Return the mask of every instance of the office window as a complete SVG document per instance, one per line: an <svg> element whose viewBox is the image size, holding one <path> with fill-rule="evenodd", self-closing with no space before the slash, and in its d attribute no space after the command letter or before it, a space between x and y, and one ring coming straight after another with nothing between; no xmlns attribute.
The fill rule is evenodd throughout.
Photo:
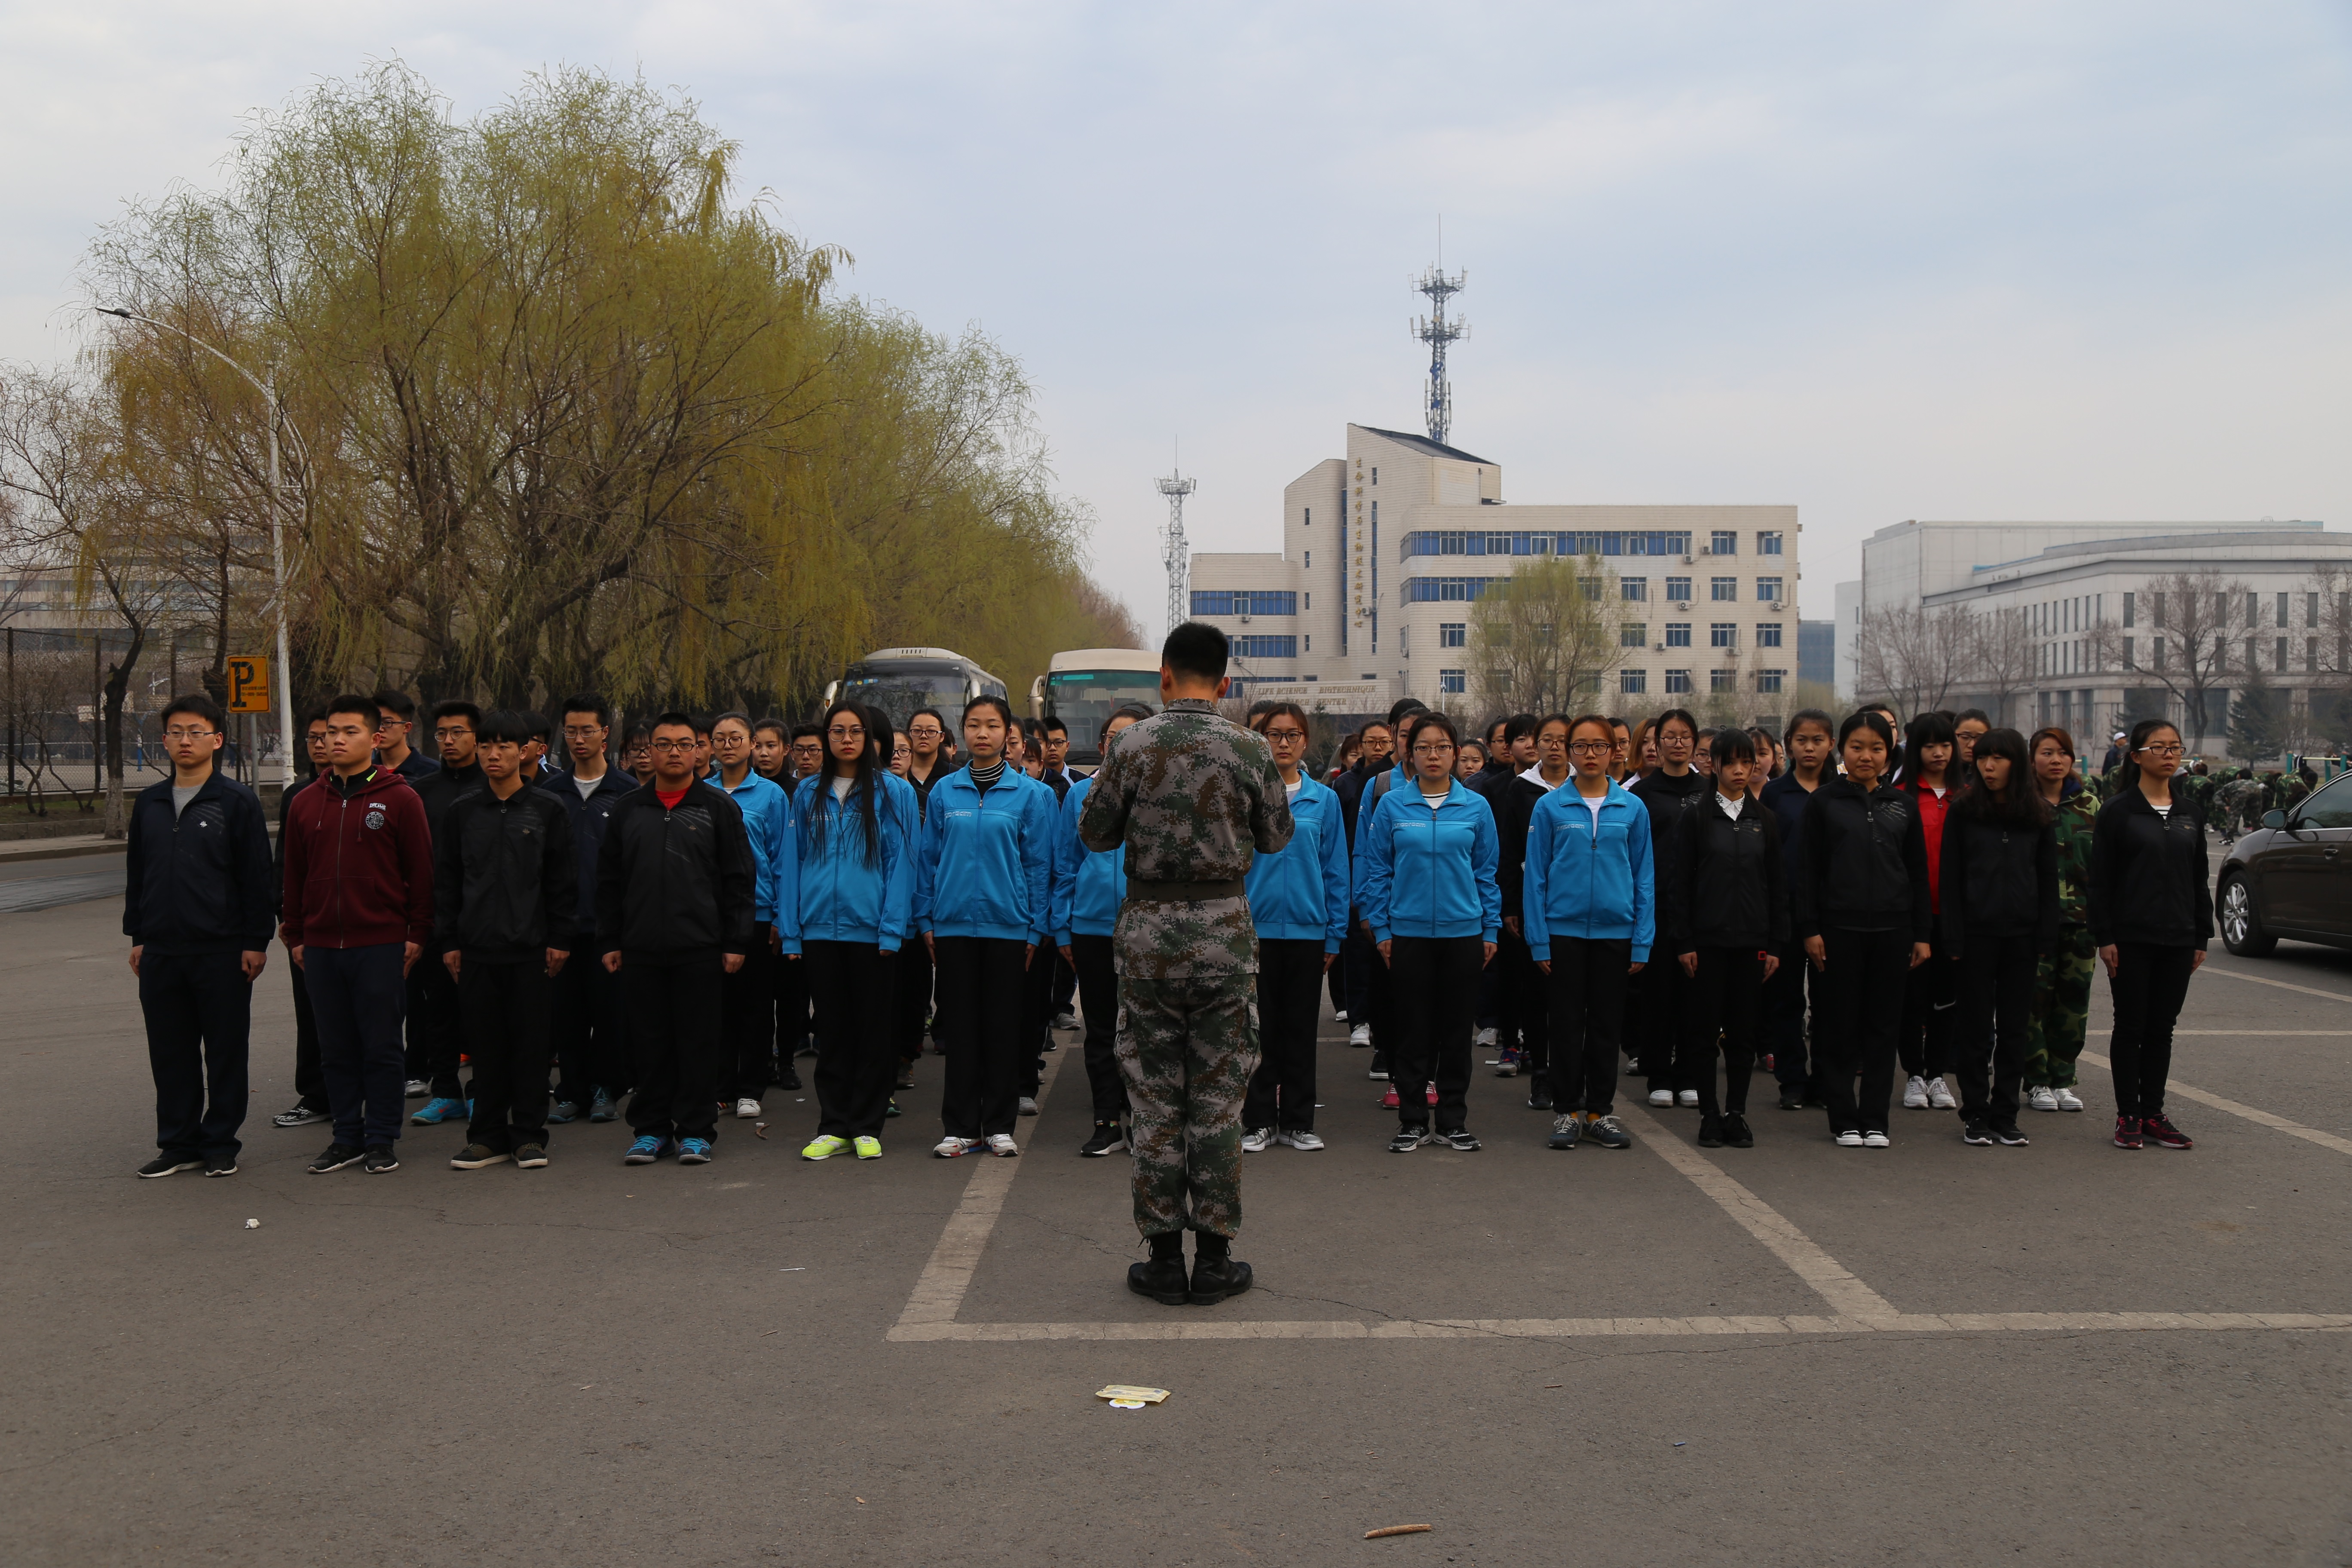
<svg viewBox="0 0 2352 1568"><path fill-rule="evenodd" d="M1442 694L1452 695L1466 693L1466 674L1462 668L1442 668L1439 673L1440 679L1440 690Z"/></svg>
<svg viewBox="0 0 2352 1568"><path fill-rule="evenodd" d="M1646 671L1636 668L1621 669L1620 685L1621 694L1631 695L1641 695L1646 693Z"/></svg>
<svg viewBox="0 0 2352 1568"><path fill-rule="evenodd" d="M1638 648L1646 647L1646 626L1639 624L1627 624L1621 626L1620 647L1624 647Z"/></svg>
<svg viewBox="0 0 2352 1568"><path fill-rule="evenodd" d="M1370 484L1377 486L1379 479L1379 468L1375 466L1370 470Z"/></svg>
<svg viewBox="0 0 2352 1568"><path fill-rule="evenodd" d="M2137 593L2133 592L2125 592L2122 596L2123 603L2122 615L2122 625L2126 629L2134 627L2136 624Z"/></svg>
<svg viewBox="0 0 2352 1568"><path fill-rule="evenodd" d="M1779 531L1761 531L1757 536L1757 553L1765 556L1779 556L1783 554L1783 535Z"/></svg>
<svg viewBox="0 0 2352 1568"><path fill-rule="evenodd" d="M1693 578L1670 576L1665 579L1664 595L1667 600L1679 602L1691 600L1694 596L1692 590Z"/></svg>
<svg viewBox="0 0 2352 1568"><path fill-rule="evenodd" d="M2135 639L2129 636L2122 638L2122 653L2123 666L2126 670L2137 668L2135 659Z"/></svg>
<svg viewBox="0 0 2352 1568"><path fill-rule="evenodd" d="M1733 531L1714 531L1711 535L1711 552L1717 556L1727 556L1735 555L1737 552L1737 535Z"/></svg>
<svg viewBox="0 0 2352 1568"><path fill-rule="evenodd" d="M1409 658L1409 642L1410 626L1398 627L1397 639L1398 648L1401 656Z"/></svg>
<svg viewBox="0 0 2352 1568"><path fill-rule="evenodd" d="M1719 577L1710 578L1710 599L1716 602L1731 602L1737 599L1738 578L1734 577Z"/></svg>
<svg viewBox="0 0 2352 1568"><path fill-rule="evenodd" d="M1312 509L1309 507L1303 509L1303 526L1311 527L1312 523Z"/></svg>
<svg viewBox="0 0 2352 1568"><path fill-rule="evenodd" d="M1298 613L1297 595L1295 591L1194 590L1192 595L1192 613L1195 616L1294 616Z"/></svg>
<svg viewBox="0 0 2352 1568"><path fill-rule="evenodd" d="M2316 673L2318 666L2318 655L2319 640L2315 637L2306 639L2305 668L2307 673Z"/></svg>
<svg viewBox="0 0 2352 1568"><path fill-rule="evenodd" d="M1312 552L1310 549L1304 552L1304 564L1306 569L1311 570L1312 561Z"/></svg>
<svg viewBox="0 0 2352 1568"><path fill-rule="evenodd" d="M1311 653L1311 633L1302 637L1302 644L1304 651Z"/></svg>
<svg viewBox="0 0 2352 1568"><path fill-rule="evenodd" d="M1466 645L1466 623L1440 623L1440 646L1444 647L1461 647Z"/></svg>
<svg viewBox="0 0 2352 1568"><path fill-rule="evenodd" d="M1737 670L1717 669L1710 671L1710 694L1737 693Z"/></svg>
<svg viewBox="0 0 2352 1568"><path fill-rule="evenodd" d="M2289 639L2284 637L2275 638L2275 658L2274 668L2277 672L2284 673L2287 671L2289 658Z"/></svg>
<svg viewBox="0 0 2352 1568"><path fill-rule="evenodd" d="M1666 623L1664 646L1672 647L1686 647L1692 646L1692 626L1690 623Z"/></svg>
<svg viewBox="0 0 2352 1568"><path fill-rule="evenodd" d="M2249 629L2259 625L2260 608L2260 596L2259 593L2249 591L2246 596L2245 623Z"/></svg>
<svg viewBox="0 0 2352 1568"><path fill-rule="evenodd" d="M1647 579L1643 577L1622 577L1620 581L1621 599L1626 602L1647 602Z"/></svg>
<svg viewBox="0 0 2352 1568"><path fill-rule="evenodd" d="M1779 577L1761 577L1757 580L1756 599L1759 602L1778 602L1784 598L1782 587L1785 579Z"/></svg>
<svg viewBox="0 0 2352 1568"><path fill-rule="evenodd" d="M1782 647L1782 624L1776 623L1759 623L1756 626L1756 646L1759 647Z"/></svg>
<svg viewBox="0 0 2352 1568"><path fill-rule="evenodd" d="M1709 647L1718 648L1732 648L1738 647L1736 624L1727 623L1711 623Z"/></svg>
<svg viewBox="0 0 2352 1568"><path fill-rule="evenodd" d="M1664 690L1668 695L1687 694L1692 690L1691 672L1687 669L1669 669L1664 671Z"/></svg>
<svg viewBox="0 0 2352 1568"><path fill-rule="evenodd" d="M1230 640L1233 656L1244 658L1295 658L1297 652L1297 637L1289 635L1255 635L1233 637Z"/></svg>
<svg viewBox="0 0 2352 1568"><path fill-rule="evenodd" d="M1758 692L1763 694L1778 694L1783 691L1786 674L1785 668L1765 668L1758 670L1756 678Z"/></svg>
<svg viewBox="0 0 2352 1568"><path fill-rule="evenodd" d="M2275 596L2275 626L2281 629L2289 626L2289 594L2285 592L2278 592Z"/></svg>
<svg viewBox="0 0 2352 1568"><path fill-rule="evenodd" d="M2159 670L2163 669L2165 665L2166 639L2160 637L2151 638L2151 668Z"/></svg>

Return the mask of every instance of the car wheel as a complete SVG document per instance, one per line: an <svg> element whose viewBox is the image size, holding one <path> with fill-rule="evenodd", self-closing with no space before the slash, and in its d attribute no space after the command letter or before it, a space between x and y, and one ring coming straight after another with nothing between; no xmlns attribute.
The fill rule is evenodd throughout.
<svg viewBox="0 0 2352 1568"><path fill-rule="evenodd" d="M2275 950L2276 939L2264 933L2257 917L2251 890L2243 878L2232 875L2222 881L2220 899L2220 921L2225 946L2234 956L2264 957Z"/></svg>

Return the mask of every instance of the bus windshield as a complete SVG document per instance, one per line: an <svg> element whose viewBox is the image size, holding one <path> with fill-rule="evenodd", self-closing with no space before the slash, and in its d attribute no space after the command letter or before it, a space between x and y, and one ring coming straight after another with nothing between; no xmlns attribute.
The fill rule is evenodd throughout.
<svg viewBox="0 0 2352 1568"><path fill-rule="evenodd" d="M880 661L854 664L839 685L836 700L854 701L880 710L896 727L905 728L914 713L927 707L938 710L951 732L959 723L967 700L968 688L966 673L958 666L936 660Z"/></svg>
<svg viewBox="0 0 2352 1568"><path fill-rule="evenodd" d="M1046 677L1045 713L1063 720L1070 737L1069 763L1094 766L1101 761L1097 742L1103 722L1123 703L1138 703L1156 712L1160 705L1158 670L1055 670Z"/></svg>

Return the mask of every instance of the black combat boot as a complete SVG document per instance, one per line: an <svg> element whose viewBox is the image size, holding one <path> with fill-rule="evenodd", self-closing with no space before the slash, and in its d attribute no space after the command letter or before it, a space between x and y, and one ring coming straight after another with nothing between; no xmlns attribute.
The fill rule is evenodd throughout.
<svg viewBox="0 0 2352 1568"><path fill-rule="evenodd" d="M1249 1289L1253 1281L1251 1265L1231 1258L1229 1239L1208 1232L1196 1233L1195 1253L1188 1300L1193 1305L1211 1306Z"/></svg>
<svg viewBox="0 0 2352 1568"><path fill-rule="evenodd" d="M1151 1258L1130 1266L1128 1278L1130 1289L1167 1306L1182 1305L1188 1301L1188 1286L1182 1250L1182 1232L1177 1231L1150 1237Z"/></svg>

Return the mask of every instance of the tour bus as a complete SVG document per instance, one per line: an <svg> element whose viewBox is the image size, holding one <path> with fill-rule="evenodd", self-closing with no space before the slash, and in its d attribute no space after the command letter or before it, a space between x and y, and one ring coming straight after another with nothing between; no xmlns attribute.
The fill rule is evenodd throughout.
<svg viewBox="0 0 2352 1568"><path fill-rule="evenodd" d="M1102 761L1097 743L1102 724L1121 703L1139 703L1156 712L1160 706L1159 654L1133 648L1090 648L1060 652L1052 656L1047 672L1034 680L1029 697L1032 718L1059 717L1067 728L1070 742L1066 763L1073 769L1093 769Z"/></svg>
<svg viewBox="0 0 2352 1568"><path fill-rule="evenodd" d="M1001 679L954 650L927 647L877 649L850 666L843 678L825 688L825 705L845 698L878 709L903 730L915 712L929 707L941 714L951 735L956 735L965 704L981 696L1008 698L1008 689Z"/></svg>

